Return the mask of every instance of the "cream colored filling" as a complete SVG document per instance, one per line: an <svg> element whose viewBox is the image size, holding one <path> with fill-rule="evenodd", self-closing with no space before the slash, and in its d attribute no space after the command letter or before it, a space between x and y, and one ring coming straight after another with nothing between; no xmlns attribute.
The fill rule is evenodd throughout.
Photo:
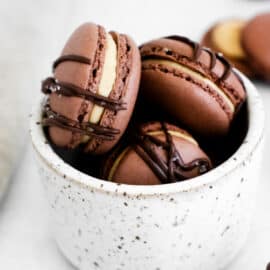
<svg viewBox="0 0 270 270"><path fill-rule="evenodd" d="M170 67L180 71L189 75L198 81L200 81L204 83L217 92L225 101L231 111L234 112L234 106L230 99L229 98L223 91L223 90L219 88L216 84L209 79L205 77L199 73L192 70L185 66L175 62L167 60L154 59L150 59L148 60L144 60L143 63L148 64L157 64L162 65L166 67Z"/></svg>
<svg viewBox="0 0 270 270"><path fill-rule="evenodd" d="M219 24L215 27L214 28L212 34L212 38L213 42L219 50L226 55L230 57L235 58L244 59L246 56L244 51L241 45L241 36L242 30L245 24L245 22L241 20L230 20L232 21L227 21Z"/></svg>
<svg viewBox="0 0 270 270"><path fill-rule="evenodd" d="M198 143L190 136L186 134L179 132L171 130L169 130L168 133L175 137L182 138L188 141L193 144L198 145ZM153 132L149 132L146 134L153 136L163 135L165 133L162 131L151 131Z"/></svg>
<svg viewBox="0 0 270 270"><path fill-rule="evenodd" d="M102 72L101 78L98 90L98 94L107 97L109 96L112 90L116 79L117 57L117 48L116 44L111 35L107 33L106 36L106 42L105 59L103 67ZM99 122L104 111L104 107L98 106L99 105L94 105L91 113L89 121L92 123L99 123Z"/></svg>
<svg viewBox="0 0 270 270"><path fill-rule="evenodd" d="M111 182L117 168L121 161L124 157L126 153L130 150L130 147L126 147L116 159L109 173L108 180ZM193 144L198 145L198 144L192 137L177 131L169 130L168 133L175 137L182 138L188 141ZM158 131L152 131L147 133L147 135L156 136L160 135L164 135L164 131L160 130Z"/></svg>

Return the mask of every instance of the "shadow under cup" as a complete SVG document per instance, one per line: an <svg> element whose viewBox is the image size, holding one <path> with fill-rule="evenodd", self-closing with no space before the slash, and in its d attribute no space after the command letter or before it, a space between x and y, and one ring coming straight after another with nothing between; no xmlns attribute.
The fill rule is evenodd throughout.
<svg viewBox="0 0 270 270"><path fill-rule="evenodd" d="M41 102L37 104L31 118L31 136L41 179L44 187L52 219L52 226L56 241L61 251L70 262L81 269L127 269L131 270L146 269L150 270L179 269L192 270L211 269L216 270L221 269L233 259L245 242L250 225L252 211L254 207L256 188L259 177L263 141L264 121L264 113L261 100L255 88L246 77L241 75L246 86L248 99L245 113L235 122L229 145L223 144L224 149L231 148L231 153L225 151L230 157L220 156L220 160L228 159L211 171L203 175L187 181L170 184L151 186L121 185L101 180L81 172L67 163L57 155L48 143L42 127L36 123L41 119ZM238 128L242 129L241 125L247 126L247 134L237 132ZM217 155L216 148L212 147L212 156ZM89 160L89 167L94 164Z"/></svg>

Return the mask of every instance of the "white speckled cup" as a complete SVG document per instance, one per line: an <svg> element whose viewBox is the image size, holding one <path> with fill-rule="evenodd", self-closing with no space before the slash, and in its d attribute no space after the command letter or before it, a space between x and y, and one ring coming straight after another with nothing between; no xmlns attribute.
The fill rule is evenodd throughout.
<svg viewBox="0 0 270 270"><path fill-rule="evenodd" d="M254 201L262 153L262 145L264 129L264 114L261 100L255 88L244 76L243 78L247 90L248 98L249 127L247 135L243 143L234 155L221 165L208 173L188 181L170 184L153 186L143 186L121 185L100 180L80 172L64 162L52 149L47 143L41 126L36 124L41 119L41 106L39 102L34 110L31 121L31 133L33 145L35 150L40 174L47 196L51 212L56 241L61 251L71 263L81 269L124 270L181 270L216 270L221 269L230 262L244 244L248 233Z"/></svg>

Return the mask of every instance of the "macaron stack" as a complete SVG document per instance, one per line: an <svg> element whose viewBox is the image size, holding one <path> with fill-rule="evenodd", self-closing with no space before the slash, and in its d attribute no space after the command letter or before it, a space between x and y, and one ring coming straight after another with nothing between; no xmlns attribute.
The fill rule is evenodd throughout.
<svg viewBox="0 0 270 270"><path fill-rule="evenodd" d="M87 156L98 162L89 162L88 167L95 166L101 168L95 176L112 182L139 185L152 185L173 183L196 177L207 172L218 164L208 153L207 147L200 147L199 143L216 141L222 144L226 139L245 102L246 94L244 85L239 75L223 56L185 37L177 36L164 37L144 43L138 48L129 36L113 32L108 32L101 26L90 23L86 23L76 29L67 42L60 57L53 63L53 75L42 82L42 90L46 97L44 105L42 125L52 146L62 149L68 149L69 153L78 159ZM135 103L138 95L143 102Z"/></svg>
<svg viewBox="0 0 270 270"><path fill-rule="evenodd" d="M263 13L265 14L260 14L250 20L234 19L230 19L217 23L208 30L203 37L201 43L205 46L224 54L233 65L249 77L261 79L269 81L270 79L270 38L269 34L270 20L270 13Z"/></svg>

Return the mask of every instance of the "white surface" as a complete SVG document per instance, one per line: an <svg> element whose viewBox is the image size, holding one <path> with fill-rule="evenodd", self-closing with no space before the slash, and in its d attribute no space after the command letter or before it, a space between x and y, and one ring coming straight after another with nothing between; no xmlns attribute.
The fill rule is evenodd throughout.
<svg viewBox="0 0 270 270"><path fill-rule="evenodd" d="M31 0L20 1L12 0L0 0L0 29L2 37L0 47L1 55L10 56L9 65L2 61L0 62L1 68L6 67L7 72L15 74L5 86L9 87L13 82L11 91L24 91L25 97L21 99L22 104L28 105L39 89L41 79L50 74L51 63L57 57L65 39L79 23L90 20L104 25L108 28L128 33L139 43L148 39L169 34L182 34L194 38L199 38L208 25L221 18L242 16L246 17L254 14L259 11L270 11L270 1L246 0L164 1L110 1L100 0L95 2L87 0L76 1L70 0L47 1ZM32 158L32 154L28 143L27 151L13 177L13 181L6 199L0 206L0 257L1 269L14 270L46 270L72 269L58 252L50 234L47 210L37 173ZM267 131L262 180L259 187L257 208L248 242L245 247L228 270L263 270L270 259L269 243L270 235L270 181L269 177L270 143L269 119L267 120ZM270 113L270 86L261 86L259 88L263 97L268 118Z"/></svg>

